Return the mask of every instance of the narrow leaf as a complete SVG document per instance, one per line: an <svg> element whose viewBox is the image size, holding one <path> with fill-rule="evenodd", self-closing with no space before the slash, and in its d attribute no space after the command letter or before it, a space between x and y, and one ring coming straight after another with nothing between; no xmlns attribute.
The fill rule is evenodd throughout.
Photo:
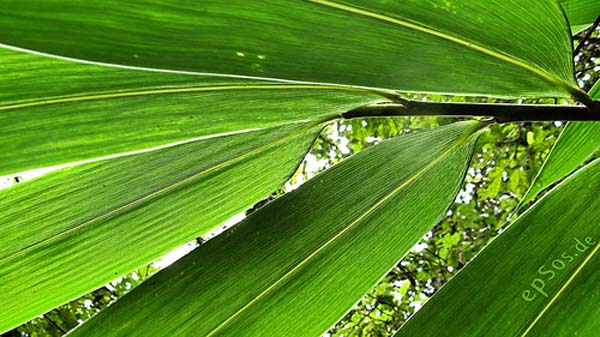
<svg viewBox="0 0 600 337"><path fill-rule="evenodd" d="M127 6L116 0L81 1L77 0L22 0L4 2L0 16L0 43L36 51L84 60L170 71L183 71L253 77L386 88L408 91L506 96L578 96L583 94L575 84L571 56L572 49L568 25L557 1L535 0L526 1L478 0L455 2L440 0L423 1L323 0L289 1L206 0L199 3L186 1L142 0L127 1Z"/></svg>
<svg viewBox="0 0 600 337"><path fill-rule="evenodd" d="M576 33L590 26L600 15L600 2L596 0L560 0L561 4L564 9L572 28L573 33Z"/></svg>
<svg viewBox="0 0 600 337"><path fill-rule="evenodd" d="M596 152L600 149L600 122L569 122L564 128L544 163L526 194L521 201L522 206L535 198L540 192L561 179L565 177L576 169L592 156ZM600 99L600 81L590 92L590 96L594 98Z"/></svg>
<svg viewBox="0 0 600 337"><path fill-rule="evenodd" d="M5 331L52 308L84 294L159 257L174 248L196 238L257 202L280 186L293 172L321 126L304 123L198 141L148 153L81 165L50 173L40 178L0 191L0 320L0 331Z"/></svg>
<svg viewBox="0 0 600 337"><path fill-rule="evenodd" d="M598 270L600 266L600 228L597 221L600 216L600 201L597 197L600 186L600 160L595 160L562 183L519 218L445 286L397 333L394 337L431 336L483 336L496 337L517 336L521 337L546 336L560 337L583 336L596 336L600 328L600 274Z"/></svg>
<svg viewBox="0 0 600 337"><path fill-rule="evenodd" d="M71 336L255 336L318 337L332 325L398 261L423 234L442 218L460 188L476 139L472 134L481 125L470 122L464 122L429 131L405 136L382 143L357 154L254 213L232 229L205 244L151 279L74 332Z"/></svg>
<svg viewBox="0 0 600 337"><path fill-rule="evenodd" d="M18 52L0 49L0 59L6 70L0 78L0 175L135 151L146 151L178 142L187 142L202 137L208 138L226 134L244 132L301 122L335 118L347 110L369 103L387 100L383 97L364 90L307 85L278 84L226 78L155 73L136 70L118 69L71 62Z"/></svg>

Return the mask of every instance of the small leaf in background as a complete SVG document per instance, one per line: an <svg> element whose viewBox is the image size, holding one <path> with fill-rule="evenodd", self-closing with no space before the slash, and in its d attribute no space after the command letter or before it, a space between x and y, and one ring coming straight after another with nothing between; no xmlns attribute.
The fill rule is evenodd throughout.
<svg viewBox="0 0 600 337"><path fill-rule="evenodd" d="M526 181L526 174L524 170L520 169L516 169L514 170L513 170L509 177L509 184L511 192L515 193L518 197L522 196L525 191L525 188L523 182Z"/></svg>
<svg viewBox="0 0 600 337"><path fill-rule="evenodd" d="M530 145L534 145L535 143L535 136L533 132L529 131L527 134L527 143Z"/></svg>
<svg viewBox="0 0 600 337"><path fill-rule="evenodd" d="M503 179L504 171L502 167L494 167L488 176L489 181L491 181L486 187L479 192L481 197L488 198L493 198L497 196L501 188L503 183Z"/></svg>

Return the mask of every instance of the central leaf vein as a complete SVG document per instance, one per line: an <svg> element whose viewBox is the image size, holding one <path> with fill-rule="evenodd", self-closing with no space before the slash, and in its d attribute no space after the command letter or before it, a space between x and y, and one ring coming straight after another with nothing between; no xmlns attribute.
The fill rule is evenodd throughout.
<svg viewBox="0 0 600 337"><path fill-rule="evenodd" d="M307 0L307 1L343 11L391 23L413 30L450 41L468 48L482 53L525 69L542 78L552 84L566 89L576 97L586 96L584 92L580 89L533 65L531 65L519 59L507 54L493 50L461 38L425 26L420 24L378 13L369 11L368 10L328 0Z"/></svg>
<svg viewBox="0 0 600 337"><path fill-rule="evenodd" d="M176 179L154 190L141 195L120 205L113 207L95 215L90 218L39 241L33 243L29 245L0 258L0 264L4 263L28 252L40 246L64 236L73 233L101 220L115 216L133 207L141 205L165 194L183 185L217 170L228 166L253 155L268 149L278 144L301 134L311 129L324 124L333 120L334 118L330 117L319 121L313 122L304 127L284 135L276 139L234 156L209 167Z"/></svg>
<svg viewBox="0 0 600 337"><path fill-rule="evenodd" d="M478 125L476 129L471 132L467 132L462 136L439 156L409 178L404 181L398 186L383 196L336 234L318 247L289 270L266 288L260 293L209 332L205 337L211 337L249 308L263 298L274 289L281 284L310 261L321 252L336 241L362 221L372 214L380 207L407 187L413 182L426 173L441 161L462 145L472 134L472 133L483 125Z"/></svg>

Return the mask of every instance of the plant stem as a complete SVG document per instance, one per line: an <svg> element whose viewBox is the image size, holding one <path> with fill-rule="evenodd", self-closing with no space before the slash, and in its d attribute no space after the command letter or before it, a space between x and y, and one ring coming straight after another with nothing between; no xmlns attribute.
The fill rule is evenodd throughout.
<svg viewBox="0 0 600 337"><path fill-rule="evenodd" d="M594 101L590 106L578 105L557 105L523 104L451 103L406 101L401 103L387 103L363 106L347 112L341 115L346 119L357 118L411 116L442 116L465 117L492 117L497 123L535 121L600 121L600 102Z"/></svg>
<svg viewBox="0 0 600 337"><path fill-rule="evenodd" d="M45 315L44 317L48 323L63 334L66 334L67 331L60 326L52 319L49 316Z"/></svg>
<svg viewBox="0 0 600 337"><path fill-rule="evenodd" d="M579 43L574 51L574 55L578 55L581 51L583 47L590 38L593 33L597 28L600 24L600 15L595 21L593 25L588 29L586 34L582 40Z"/></svg>

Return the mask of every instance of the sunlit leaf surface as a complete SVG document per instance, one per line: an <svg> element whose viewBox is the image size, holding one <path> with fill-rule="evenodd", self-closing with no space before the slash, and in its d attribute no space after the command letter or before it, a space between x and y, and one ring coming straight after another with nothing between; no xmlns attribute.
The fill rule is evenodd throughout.
<svg viewBox="0 0 600 337"><path fill-rule="evenodd" d="M304 123L198 141L148 153L97 162L64 169L0 191L0 331L5 331L54 307L84 294L159 257L174 248L196 238L259 201L280 186L287 180L321 128L317 125Z"/></svg>
<svg viewBox="0 0 600 337"><path fill-rule="evenodd" d="M553 183L565 177L581 165L595 153L600 149L600 122L569 122L562 132L545 162L526 195L522 199L521 203L524 204L534 199L539 192L548 187ZM590 92L590 96L600 100L600 81Z"/></svg>
<svg viewBox="0 0 600 337"><path fill-rule="evenodd" d="M574 82L569 29L558 1L536 0L509 1L503 0L472 0L468 1L422 0L391 1L383 0L282 0L234 1L206 0L201 2L152 0L117 1L113 0L82 1L76 0L22 0L3 3L0 19L0 43L66 57L131 66L170 70L376 87L408 91L506 96L561 96L582 95Z"/></svg>
<svg viewBox="0 0 600 337"><path fill-rule="evenodd" d="M597 197L600 186L600 160L596 160L570 177L538 202L518 219L430 300L394 337L429 336L451 337L489 336L552 337L595 336L600 330L600 254L600 225L600 201Z"/></svg>
<svg viewBox="0 0 600 337"><path fill-rule="evenodd" d="M600 1L594 0L561 0L560 2L564 9L572 28L573 33L579 32L592 24L600 15Z"/></svg>
<svg viewBox="0 0 600 337"><path fill-rule="evenodd" d="M279 84L215 77L182 75L110 68L71 62L0 49L0 59L7 70L0 77L0 169L0 175L134 151L147 150L179 142L188 142L201 137L208 138L226 134L244 132L289 125L300 122L334 119L347 110L369 103L387 101L382 96L366 91L305 85Z"/></svg>
<svg viewBox="0 0 600 337"><path fill-rule="evenodd" d="M332 325L397 262L426 231L442 218L459 189L477 137L470 135L479 125L469 121L424 132L400 137L362 151L254 213L231 230L210 241L160 273L74 332L71 336L263 336L318 337Z"/></svg>

